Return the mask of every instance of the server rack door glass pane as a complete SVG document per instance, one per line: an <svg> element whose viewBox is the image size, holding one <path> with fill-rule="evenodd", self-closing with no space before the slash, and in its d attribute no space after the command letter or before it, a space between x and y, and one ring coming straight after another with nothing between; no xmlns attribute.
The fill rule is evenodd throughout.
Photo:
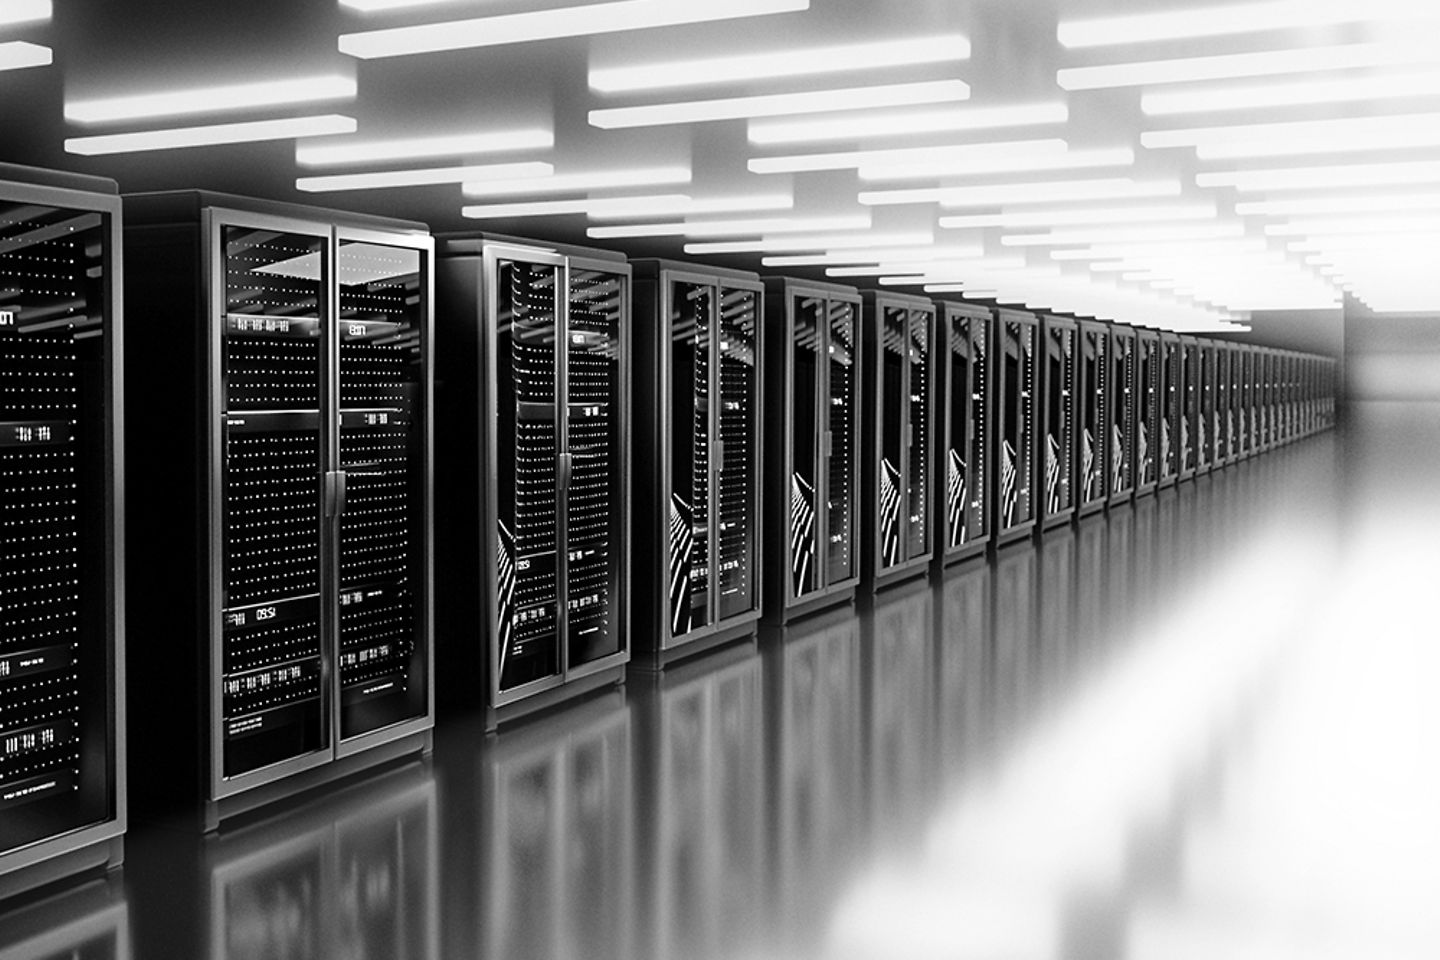
<svg viewBox="0 0 1440 960"><path fill-rule="evenodd" d="M1033 506L1031 500L1031 454L1033 447L1034 410L1033 393L1035 364L1034 324L1006 318L1003 322L1004 345L1003 416L1004 427L1001 440L1000 485L1002 527L1009 530L1033 519Z"/></svg>
<svg viewBox="0 0 1440 960"><path fill-rule="evenodd" d="M1227 423L1228 407L1229 352L1227 347L1220 345L1213 350L1213 395L1212 438L1213 462L1217 465L1222 465L1228 457L1228 427Z"/></svg>
<svg viewBox="0 0 1440 960"><path fill-rule="evenodd" d="M719 334L719 404L718 423L720 447L716 458L718 578L718 620L746 614L759 608L757 579L759 490L758 456L760 447L759 391L760 387L759 351L760 293L753 289L720 289Z"/></svg>
<svg viewBox="0 0 1440 960"><path fill-rule="evenodd" d="M1160 426L1159 472L1161 481L1168 481L1177 475L1179 467L1179 446L1177 442L1180 404L1179 375L1180 350L1177 342L1167 338L1161 341L1160 351L1161 355Z"/></svg>
<svg viewBox="0 0 1440 960"><path fill-rule="evenodd" d="M1181 474L1186 477L1196 469L1196 457L1197 439L1194 425L1198 404L1197 376L1199 364L1197 346L1189 341L1182 345L1181 375L1182 389L1181 420L1180 438L1182 450Z"/></svg>
<svg viewBox="0 0 1440 960"><path fill-rule="evenodd" d="M0 852L104 820L114 813L113 716L109 711L110 639L107 486L107 341L109 334L109 219L98 212L0 203L0 265L4 278L0 317L0 493L7 525L0 541L0 578L7 594L0 606ZM163 415L153 428L164 429Z"/></svg>
<svg viewBox="0 0 1440 960"><path fill-rule="evenodd" d="M1208 469L1212 462L1214 402L1214 348L1207 345L1197 347L1196 401L1197 405L1196 412L1196 465L1199 470Z"/></svg>
<svg viewBox="0 0 1440 960"><path fill-rule="evenodd" d="M828 456L826 494L828 542L826 556L826 583L832 585L856 576L856 561L853 530L857 503L858 385L856 355L858 320L858 304L833 300L829 305L828 316L829 321L827 391L828 415L826 419Z"/></svg>
<svg viewBox="0 0 1440 960"><path fill-rule="evenodd" d="M1249 419L1248 415L1249 395L1248 385L1250 354L1246 347L1237 347L1232 360L1232 395L1231 399L1236 426L1235 438L1232 451L1236 457L1247 457L1250 452Z"/></svg>
<svg viewBox="0 0 1440 960"><path fill-rule="evenodd" d="M1112 340L1110 393L1111 413L1109 453L1110 491L1112 495L1128 494L1133 488L1133 435L1135 416L1134 374L1135 370L1135 337L1129 331L1117 331Z"/></svg>
<svg viewBox="0 0 1440 960"><path fill-rule="evenodd" d="M792 303L793 318L792 363L789 430L791 439L790 528L788 532L790 564L789 573L792 596L799 599L820 587L818 544L821 522L819 492L819 449L821 429L821 410L819 406L819 384L823 369L821 365L821 339L828 322L825 299L808 296L796 296Z"/></svg>
<svg viewBox="0 0 1440 960"><path fill-rule="evenodd" d="M327 329L328 237L224 224L221 228L225 274L222 338L222 661L222 774L228 778L330 747L329 701L323 684L330 668L323 644L321 484L329 439L323 425Z"/></svg>
<svg viewBox="0 0 1440 960"><path fill-rule="evenodd" d="M1081 361L1084 384L1081 407L1080 460L1081 504L1086 505L1103 499L1106 494L1106 448L1103 440L1107 436L1108 404L1108 339L1103 328L1083 327L1081 335Z"/></svg>
<svg viewBox="0 0 1440 960"><path fill-rule="evenodd" d="M624 493L625 462L622 433L623 353L627 277L599 269L584 269L572 264L569 270L569 300L566 330L567 431L565 452L569 465L566 487L566 589L568 664L572 668L622 652L624 529L628 511Z"/></svg>
<svg viewBox="0 0 1440 960"><path fill-rule="evenodd" d="M670 424L669 581L668 585L671 631L677 638L710 623L711 590L710 537L711 463L711 386L716 288L707 283L674 282L670 294L671 318L669 414Z"/></svg>
<svg viewBox="0 0 1440 960"><path fill-rule="evenodd" d="M1160 362L1159 343L1153 336L1140 337L1138 344L1139 357L1138 368L1138 402L1136 422L1135 455L1137 482L1140 486L1149 487L1157 482L1157 476L1154 444L1157 436Z"/></svg>
<svg viewBox="0 0 1440 960"><path fill-rule="evenodd" d="M1047 325L1045 350L1046 378L1045 451L1044 455L1046 515L1054 515L1072 507L1071 474L1073 463L1074 359L1075 329L1065 325Z"/></svg>
<svg viewBox="0 0 1440 960"><path fill-rule="evenodd" d="M948 375L945 450L945 481L944 536L946 549L957 548L970 541L971 534L969 501L972 496L970 467L973 455L969 443L971 419L976 412L973 397L972 349L970 329L972 321L969 316L947 313L945 322L947 377Z"/></svg>
<svg viewBox="0 0 1440 960"><path fill-rule="evenodd" d="M352 737L427 714L429 671L426 636L426 477L425 330L427 253L415 248L341 238L337 246L339 411L339 468L345 476L345 498L338 525L338 665L341 738Z"/></svg>
<svg viewBox="0 0 1440 960"><path fill-rule="evenodd" d="M917 557L930 552L930 441L931 339L935 314L925 310L911 310L909 314L908 403L908 530L907 557Z"/></svg>
<svg viewBox="0 0 1440 960"><path fill-rule="evenodd" d="M881 306L879 379L877 394L878 411L867 411L867 416L878 416L878 462L870 467L876 470L878 483L876 562L880 570L901 564L905 554L902 539L902 511L908 507L908 492L905 481L906 458L904 438L907 412L906 368L909 312L904 306Z"/></svg>
<svg viewBox="0 0 1440 960"><path fill-rule="evenodd" d="M495 381L496 495L495 641L498 652L497 683L501 692L560 675L559 558L558 463L559 443L557 339L560 266L502 259L496 263Z"/></svg>
<svg viewBox="0 0 1440 960"><path fill-rule="evenodd" d="M991 406L991 359L993 352L993 321L988 318L972 318L968 321L970 350L970 391L967 424L970 459L969 482L970 495L966 526L970 540L989 538L991 533L989 503L990 454L994 416Z"/></svg>

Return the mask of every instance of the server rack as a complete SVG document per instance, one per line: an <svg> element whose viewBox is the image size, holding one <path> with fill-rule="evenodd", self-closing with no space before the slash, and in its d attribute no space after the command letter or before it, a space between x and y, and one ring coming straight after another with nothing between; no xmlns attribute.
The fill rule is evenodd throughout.
<svg viewBox="0 0 1440 960"><path fill-rule="evenodd" d="M1214 439L1216 366L1216 347L1213 341L1203 338L1198 338L1199 367L1197 373L1197 399L1196 420L1197 426L1196 466L1197 474L1207 474L1213 468Z"/></svg>
<svg viewBox="0 0 1440 960"><path fill-rule="evenodd" d="M991 451L993 440L993 379L991 367L994 338L994 317L988 309L965 304L941 302L942 336L946 347L939 369L944 381L940 457L943 461L944 484L937 484L942 500L936 513L939 519L939 555L946 564L983 551L992 539L989 505L992 469Z"/></svg>
<svg viewBox="0 0 1440 960"><path fill-rule="evenodd" d="M1110 369L1110 340L1107 326L1102 322L1081 320L1079 324L1078 375L1080 399L1077 408L1079 427L1077 432L1078 452L1077 476L1079 481L1078 512L1082 516L1104 509L1108 497L1109 469L1109 421L1112 405L1109 397Z"/></svg>
<svg viewBox="0 0 1440 960"><path fill-rule="evenodd" d="M634 599L634 663L653 667L753 631L761 615L760 512L762 397L761 393L763 285L754 273L696 268L666 261L634 261L635 426L644 440L635 445L636 499L632 526L639 583L666 586Z"/></svg>
<svg viewBox="0 0 1440 960"><path fill-rule="evenodd" d="M1163 431L1163 351L1158 331L1143 329L1137 331L1135 463L1136 492L1139 497L1154 492L1160 481L1161 438Z"/></svg>
<svg viewBox="0 0 1440 960"><path fill-rule="evenodd" d="M114 181L0 165L0 267L6 278L0 318L0 485L7 521L0 542L0 575L9 597L0 606L0 897L81 870L120 863L127 814L124 682L123 511L122 381L121 208Z"/></svg>
<svg viewBox="0 0 1440 960"><path fill-rule="evenodd" d="M1231 461L1231 450L1233 442L1233 423L1231 419L1230 387L1231 375L1231 346L1223 341L1215 343L1214 402L1212 463L1215 468L1223 467Z"/></svg>
<svg viewBox="0 0 1440 960"><path fill-rule="evenodd" d="M1285 352L1284 359L1285 436L1287 443L1298 437L1298 355L1292 352Z"/></svg>
<svg viewBox="0 0 1440 960"><path fill-rule="evenodd" d="M1046 315L1042 318L1043 364L1041 379L1043 422L1042 434L1044 483L1040 504L1042 525L1046 528L1071 521L1075 511L1075 433L1077 400L1078 326L1074 320Z"/></svg>
<svg viewBox="0 0 1440 960"><path fill-rule="evenodd" d="M1200 446L1198 425L1200 409L1200 354L1198 342L1192 336L1180 336L1181 349L1180 372L1181 398L1179 436L1181 461L1178 480L1190 480L1196 473Z"/></svg>
<svg viewBox="0 0 1440 960"><path fill-rule="evenodd" d="M1178 335L1163 332L1160 336L1160 423L1158 469L1160 487L1164 488L1175 484L1179 477L1183 447L1180 430L1183 408L1183 346Z"/></svg>
<svg viewBox="0 0 1440 960"><path fill-rule="evenodd" d="M853 600L860 573L856 533L859 516L859 428L860 370L858 356L861 296L852 287L779 278L766 279L767 396L773 400L764 449L769 478L764 504L767 535L765 612L768 617L784 621L827 605Z"/></svg>
<svg viewBox="0 0 1440 960"><path fill-rule="evenodd" d="M862 556L862 578L875 587L924 572L933 558L931 503L933 461L936 306L929 299L890 293L865 293L863 303L860 356L862 361L862 517L865 545Z"/></svg>
<svg viewBox="0 0 1440 960"><path fill-rule="evenodd" d="M442 238L438 254L437 279L447 346L442 355L444 431L464 446L447 470L445 562L455 588L447 599L446 641L454 645L460 679L472 681L478 672L488 699L487 722L493 725L623 680L629 645L630 515L630 369L631 267L618 256L577 248L544 248L505 239L474 235Z"/></svg>
<svg viewBox="0 0 1440 960"><path fill-rule="evenodd" d="M1235 460L1247 459L1252 453L1250 406L1250 389L1249 380L1252 362L1253 351L1245 345L1236 344L1232 358L1232 382L1231 401L1236 428L1232 453Z"/></svg>
<svg viewBox="0 0 1440 960"><path fill-rule="evenodd" d="M1256 388L1257 395L1256 400L1258 432L1259 436L1258 452L1269 452L1275 445L1275 423L1273 401L1273 382L1274 360L1273 352L1267 348L1259 347L1257 351Z"/></svg>
<svg viewBox="0 0 1440 960"><path fill-rule="evenodd" d="M1012 310L999 310L997 320L999 340L996 377L999 402L996 437L996 462L995 529L998 543L1005 543L1030 534L1037 522L1034 458L1036 447L1036 376L1039 323L1034 315Z"/></svg>
<svg viewBox="0 0 1440 960"><path fill-rule="evenodd" d="M1115 505L1132 499L1135 491L1135 442L1137 403L1137 346L1136 331L1130 327L1113 323L1111 330L1109 398L1111 402L1109 445L1109 465L1108 504Z"/></svg>
<svg viewBox="0 0 1440 960"><path fill-rule="evenodd" d="M129 338L130 404L148 415L132 421L131 528L168 533L131 544L131 563L151 576L130 581L131 615L168 646L155 652L130 693L150 809L179 802L199 787L205 827L284 795L382 761L430 748L433 717L431 598L431 290L433 242L423 225L194 191L127 196L127 297L131 313L146 316Z"/></svg>
<svg viewBox="0 0 1440 960"><path fill-rule="evenodd" d="M1246 427L1246 443L1247 455L1252 457L1262 451L1262 426L1263 418L1260 406L1261 389L1259 383L1263 361L1259 348L1253 345L1246 345L1245 378L1243 391L1247 422Z"/></svg>

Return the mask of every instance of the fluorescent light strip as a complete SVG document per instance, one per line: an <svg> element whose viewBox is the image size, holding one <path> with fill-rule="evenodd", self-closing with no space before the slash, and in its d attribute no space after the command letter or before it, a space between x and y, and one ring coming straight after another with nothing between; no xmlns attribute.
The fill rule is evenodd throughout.
<svg viewBox="0 0 1440 960"><path fill-rule="evenodd" d="M971 92L968 85L959 79L792 93L764 95L591 110L588 115L591 125L605 129L616 129L741 119L753 117L854 110L967 100Z"/></svg>
<svg viewBox="0 0 1440 960"><path fill-rule="evenodd" d="M1267 236L1307 237L1322 235L1403 234L1440 230L1440 215L1380 218L1370 217L1337 218L1314 220L1298 220L1283 224L1266 226L1265 231Z"/></svg>
<svg viewBox="0 0 1440 960"><path fill-rule="evenodd" d="M376 189L477 182L490 178L509 181L518 178L545 178L553 173L553 166L544 162L524 162L506 164L457 166L438 168L304 177L296 180L296 188L304 192L330 192L351 190Z"/></svg>
<svg viewBox="0 0 1440 960"><path fill-rule="evenodd" d="M923 188L919 189L861 192L858 197L860 203L866 205L886 205L920 203L938 203L948 208L1126 198L1173 197L1181 194L1181 184L1177 181L1136 181L1126 178L1001 184L967 187Z"/></svg>
<svg viewBox="0 0 1440 960"><path fill-rule="evenodd" d="M1231 187L1241 192L1280 191L1349 187L1371 187L1388 184L1412 184L1440 182L1440 161L1416 161L1399 163L1345 165L1201 173L1196 176L1197 185L1204 187Z"/></svg>
<svg viewBox="0 0 1440 960"><path fill-rule="evenodd" d="M273 120L154 130L143 132L68 138L63 142L66 152L87 156L263 141L353 132L357 125L353 118L337 115L320 115Z"/></svg>
<svg viewBox="0 0 1440 960"><path fill-rule="evenodd" d="M1376 237L1369 235L1333 235L1329 236L1311 237L1303 241L1298 241L1287 244L1287 250L1299 253L1329 253L1358 251L1363 252L1373 249L1379 241ZM1423 245L1432 249L1440 245L1440 230L1406 234L1404 239L1407 244Z"/></svg>
<svg viewBox="0 0 1440 960"><path fill-rule="evenodd" d="M68 121L80 123L103 123L200 114L339 99L354 99L357 93L357 82L352 76L324 75L158 92L146 94L79 100L65 103L64 116Z"/></svg>
<svg viewBox="0 0 1440 960"><path fill-rule="evenodd" d="M789 237L768 237L758 241L729 241L689 243L684 245L684 252L693 254L722 253L757 253L774 252L779 253L866 247L907 246L926 244L934 239L929 233L897 233L893 234L871 234L849 236L841 235Z"/></svg>
<svg viewBox="0 0 1440 960"><path fill-rule="evenodd" d="M763 212L793 209L793 197L789 194L711 197L696 199L686 198L684 202L677 202L662 208L656 207L642 214L646 216L665 214L679 216L745 212ZM632 208L626 208L620 199L616 199L611 206L603 205L611 201L591 201L596 205L588 212L592 219L627 219L636 216Z"/></svg>
<svg viewBox="0 0 1440 960"><path fill-rule="evenodd" d="M1243 149L1275 149L1294 142L1297 152L1332 142L1334 150L1368 149L1370 140L1391 142L1396 146L1431 145L1440 137L1440 113L1426 112L1414 114L1221 126L1142 132L1141 144L1149 148L1197 147L1203 156L1250 156L1250 153L1205 153L1218 147L1237 147ZM1407 136L1420 138L1412 144L1403 139Z"/></svg>
<svg viewBox="0 0 1440 960"><path fill-rule="evenodd" d="M53 51L48 47L22 41L0 42L0 71L6 70L21 69L50 65L53 61Z"/></svg>
<svg viewBox="0 0 1440 960"><path fill-rule="evenodd" d="M1196 257L1219 254L1250 253L1264 252L1267 248L1264 240L1251 238L1229 240L1134 244L1113 244L1099 245L1077 250L1056 250L1051 252L1050 258L1057 261L1081 261L1173 257L1187 256Z"/></svg>
<svg viewBox="0 0 1440 960"><path fill-rule="evenodd" d="M1243 216L1309 216L1318 215L1391 213L1418 210L1440 210L1440 193L1419 194L1366 194L1346 196L1331 196L1293 200L1240 202L1235 205L1235 214Z"/></svg>
<svg viewBox="0 0 1440 960"><path fill-rule="evenodd" d="M1440 11L1431 0L1371 0L1362 4L1351 0L1275 0L1271 2L1234 4L1122 16L1060 22L1057 31L1059 42L1069 49L1224 36L1288 29L1312 29L1324 26L1392 20L1435 19L1440 16Z"/></svg>
<svg viewBox="0 0 1440 960"><path fill-rule="evenodd" d="M1202 160L1255 159L1260 158L1317 155L1337 153L1361 153L1404 150L1440 146L1440 128L1433 126L1415 126L1409 129L1390 129L1372 134L1271 140L1230 143L1204 144L1195 149L1197 157Z"/></svg>
<svg viewBox="0 0 1440 960"><path fill-rule="evenodd" d="M1245 225L1237 223L1209 223L1196 225L1168 227L1127 227L1108 229L1084 229L1053 231L1037 234L1013 234L1001 236L1001 246L1014 247L1078 245L1097 245L1111 243L1142 243L1181 240L1218 239L1245 236Z"/></svg>
<svg viewBox="0 0 1440 960"><path fill-rule="evenodd" d="M1015 228L1065 226L1104 225L1119 223L1134 223L1205 220L1217 217L1217 208L1212 204L1192 204L1144 207L1110 207L1069 210L1047 210L990 214L944 216L939 218L938 225L945 229Z"/></svg>
<svg viewBox="0 0 1440 960"><path fill-rule="evenodd" d="M592 90L608 94L850 72L862 70L967 60L971 51L969 39L960 33L896 40L891 40L824 47L609 68L591 68L588 81Z"/></svg>
<svg viewBox="0 0 1440 960"><path fill-rule="evenodd" d="M339 0L339 5L364 13L386 12L449 2L456 2L456 0Z"/></svg>
<svg viewBox="0 0 1440 960"><path fill-rule="evenodd" d="M855 248L847 250L832 250L819 254L769 256L762 257L762 265L770 267L817 266L855 264L872 264L890 260L902 260L907 262L933 260L951 260L984 256L984 248L980 246L948 246L936 246Z"/></svg>
<svg viewBox="0 0 1440 960"><path fill-rule="evenodd" d="M359 142L351 142L349 138L335 142L312 142L296 144L296 163L302 166L319 166L432 158L442 156L457 156L534 149L548 149L554 146L554 131L539 128L489 133L462 134Z"/></svg>
<svg viewBox="0 0 1440 960"><path fill-rule="evenodd" d="M867 212L862 215L802 218L777 218L655 224L626 225L588 228L587 235L595 239L611 239L671 236L700 237L779 233L795 233L808 231L869 229L872 219Z"/></svg>
<svg viewBox="0 0 1440 960"><path fill-rule="evenodd" d="M1038 103L1021 105L899 113L884 111L875 115L751 121L748 128L749 142L759 145L777 145L808 142L886 138L916 134L955 132L1062 123L1068 121L1068 107L1063 103Z"/></svg>
<svg viewBox="0 0 1440 960"><path fill-rule="evenodd" d="M610 188L658 186L691 183L692 175L689 166L667 166L663 167L647 167L557 175L542 178L470 183L464 184L463 191L467 196L498 196L577 192Z"/></svg>
<svg viewBox="0 0 1440 960"><path fill-rule="evenodd" d="M598 211L605 210L618 217L637 215L646 216L667 212L690 201L687 195L674 194L639 197L537 201L463 206L460 215L472 219L499 219L544 216L575 215L596 216Z"/></svg>
<svg viewBox="0 0 1440 960"><path fill-rule="evenodd" d="M768 174L852 169L881 164L900 164L930 161L938 162L975 163L987 160L994 162L1017 160L1034 156L1053 156L1066 154L1069 145L1062 139L1051 138L1018 141L947 145L927 147L834 152L754 158L748 160L747 167L751 173Z"/></svg>
<svg viewBox="0 0 1440 960"><path fill-rule="evenodd" d="M8 0L0 5L0 25L10 25L50 19L53 13L53 5L51 0Z"/></svg>
<svg viewBox="0 0 1440 960"><path fill-rule="evenodd" d="M1295 73L1395 66L1406 63L1433 62L1440 58L1440 51L1427 35L1424 40L1405 43L1370 43L1278 50L1061 69L1057 73L1057 81L1062 88L1071 91Z"/></svg>
<svg viewBox="0 0 1440 960"><path fill-rule="evenodd" d="M610 2L342 34L338 42L340 52L362 59L379 58L610 33L759 16L807 10L811 0L728 0L712 2L661 0L618 0Z"/></svg>
<svg viewBox="0 0 1440 960"><path fill-rule="evenodd" d="M861 180L937 179L1002 172L1029 172L1069 170L1133 165L1136 156L1129 147L1112 149L1078 150L1055 156L1022 156L981 161L948 163L932 161L912 164L878 164L859 167L858 175Z"/></svg>
<svg viewBox="0 0 1440 960"><path fill-rule="evenodd" d="M1279 107L1440 96L1440 70L1412 70L1388 75L1349 77L1339 80L1323 80L1240 86L1198 86L1187 90L1144 93L1141 102L1143 113L1152 116L1182 115L1198 113L1264 109Z"/></svg>

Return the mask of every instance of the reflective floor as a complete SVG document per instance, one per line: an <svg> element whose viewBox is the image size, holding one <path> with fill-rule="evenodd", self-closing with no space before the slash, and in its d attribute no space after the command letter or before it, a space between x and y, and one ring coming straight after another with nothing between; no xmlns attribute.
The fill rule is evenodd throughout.
<svg viewBox="0 0 1440 960"><path fill-rule="evenodd" d="M874 604L781 631L485 740L477 721L443 725L432 764L405 766L211 841L151 829L132 834L122 879L78 888L0 920L0 958L553 958L1056 958L1433 958L1440 955L1440 722L1436 601L1440 594L1440 410L1374 406L1355 411L1346 437L1327 434L1233 468L877 597Z"/></svg>

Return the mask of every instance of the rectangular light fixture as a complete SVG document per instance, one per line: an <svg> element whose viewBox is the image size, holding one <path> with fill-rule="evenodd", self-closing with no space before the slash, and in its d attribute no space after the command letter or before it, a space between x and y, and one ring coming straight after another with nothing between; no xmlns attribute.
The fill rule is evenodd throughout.
<svg viewBox="0 0 1440 960"><path fill-rule="evenodd" d="M899 112L888 110L862 116L855 115L753 120L748 127L748 138L752 144L771 145L838 140L873 139L922 134L958 132L1063 123L1068 120L1068 107L1062 102L991 107Z"/></svg>
<svg viewBox="0 0 1440 960"><path fill-rule="evenodd" d="M1022 228L1033 227L1104 225L1119 223L1135 223L1206 220L1217 217L1217 209L1213 203L1177 205L1112 207L1040 210L991 214L957 215L940 217L937 224L944 229Z"/></svg>
<svg viewBox="0 0 1440 960"><path fill-rule="evenodd" d="M462 207L461 215L471 219L490 219L566 215L583 215L596 220L619 220L662 215L682 216L712 213L786 211L793 207L793 197L787 194L717 197L697 199L679 193L644 196L528 201Z"/></svg>
<svg viewBox="0 0 1440 960"><path fill-rule="evenodd" d="M1294 81L1265 84L1210 86L1202 85L1187 89L1143 93L1141 103L1143 113L1152 116L1160 116L1259 109L1391 99L1440 97L1440 70L1408 70L1376 76L1358 76L1341 79Z"/></svg>
<svg viewBox="0 0 1440 960"><path fill-rule="evenodd" d="M1266 250L1266 241L1256 238L1240 238L1223 240L1133 244L1109 244L1093 246L1076 250L1056 250L1051 252L1050 258L1057 261L1077 261L1187 257L1197 258L1219 254L1248 253L1259 253Z"/></svg>
<svg viewBox="0 0 1440 960"><path fill-rule="evenodd" d="M1378 21L1440 18L1440 10L1428 0L1372 0L1363 4L1351 0L1271 0L1267 2L1232 4L1060 22L1057 31L1059 43L1070 49L1226 36L1277 30L1304 29Z"/></svg>
<svg viewBox="0 0 1440 960"><path fill-rule="evenodd" d="M971 50L969 39L962 34L942 34L932 36L839 45L618 67L590 67L589 87L599 93L610 94L717 84L748 83L764 80L968 60Z"/></svg>
<svg viewBox="0 0 1440 960"><path fill-rule="evenodd" d="M587 235L594 239L612 239L671 236L698 237L735 236L815 231L868 229L871 225L871 218L868 211L862 214L825 217L806 217L702 221L593 227L587 230Z"/></svg>
<svg viewBox="0 0 1440 960"><path fill-rule="evenodd" d="M611 33L802 11L809 9L809 0L620 0L609 2L341 34L338 43L341 52L362 59L370 59Z"/></svg>
<svg viewBox="0 0 1440 960"><path fill-rule="evenodd" d="M87 156L285 139L354 132L358 125L353 118L337 115L319 115L273 120L165 129L139 132L68 138L63 142L66 152Z"/></svg>
<svg viewBox="0 0 1440 960"><path fill-rule="evenodd" d="M910 232L890 234L819 235L791 237L767 237L758 241L707 241L684 244L684 252L694 254L797 252L867 247L908 246L922 245L933 241L933 236L929 233Z"/></svg>
<svg viewBox="0 0 1440 960"><path fill-rule="evenodd" d="M53 61L53 51L49 47L22 41L0 42L0 71L45 66L50 65Z"/></svg>
<svg viewBox="0 0 1440 960"><path fill-rule="evenodd" d="M140 94L68 101L63 109L66 120L78 123L102 123L210 113L341 99L354 99L358 91L355 78L337 75L321 75Z"/></svg>
<svg viewBox="0 0 1440 960"><path fill-rule="evenodd" d="M1221 126L1144 132L1141 136L1141 143L1148 148L1195 147L1200 159L1223 159L1409 148L1440 145L1440 113L1424 113Z"/></svg>
<svg viewBox="0 0 1440 960"><path fill-rule="evenodd" d="M1056 80L1062 88L1071 91L1212 80L1253 76L1264 76L1373 67L1386 67L1440 60L1440 50L1427 36L1422 43L1367 43L1287 49L1059 69Z"/></svg>
<svg viewBox="0 0 1440 960"><path fill-rule="evenodd" d="M939 146L849 151L753 158L748 161L747 168L751 173L768 174L852 169L881 164L901 164L926 162L949 163L979 162L985 160L1000 162L1034 156L1053 156L1065 154L1069 147L1062 138L1017 141L945 145Z"/></svg>
<svg viewBox="0 0 1440 960"><path fill-rule="evenodd" d="M886 205L920 203L938 203L948 208L999 206L1003 205L1111 199L1128 199L1179 196L1182 184L1175 180L1152 181L1137 181L1127 178L1071 181L1025 182L963 187L925 188L882 191L865 191L858 194L859 203L867 205Z"/></svg>
<svg viewBox="0 0 1440 960"><path fill-rule="evenodd" d="M1428 216L1405 216L1383 217L1365 216L1319 219L1305 219L1267 226L1265 232L1267 236L1285 236L1296 237L1380 234L1399 234L1440 231L1440 216L1432 214Z"/></svg>
<svg viewBox="0 0 1440 960"><path fill-rule="evenodd" d="M1009 234L1001 237L1001 245L1009 247L1078 245L1096 245L1114 243L1140 243L1214 239L1245 236L1244 224L1232 223L1208 223L1179 226L1151 226L1108 228L1086 228L1049 231L1037 234Z"/></svg>
<svg viewBox="0 0 1440 960"><path fill-rule="evenodd" d="M898 274L929 276L947 275L978 276L1001 272L1016 272L1027 268L1027 261L1022 257L971 258L904 260L899 258L883 260L875 264L828 267L825 272L831 277L865 277ZM1059 274L1058 269L1047 267L1043 269Z"/></svg>
<svg viewBox="0 0 1440 960"><path fill-rule="evenodd" d="M340 5L362 13L373 13L407 9L423 6L431 6L448 2L455 2L455 0L339 0Z"/></svg>
<svg viewBox="0 0 1440 960"><path fill-rule="evenodd" d="M296 179L296 189L305 192L326 192L479 182L489 179L509 181L518 178L545 178L553 173L553 166L544 162L523 162L503 164L454 166L450 167L306 177Z"/></svg>
<svg viewBox="0 0 1440 960"><path fill-rule="evenodd" d="M566 193L574 193L612 188L664 186L691 183L692 176L689 166L665 166L661 167L638 167L580 173L560 174L538 178L466 183L463 188L465 195L474 197Z"/></svg>
<svg viewBox="0 0 1440 960"><path fill-rule="evenodd" d="M1230 187L1242 192L1288 191L1355 187L1360 188L1390 185L1432 183L1440 182L1440 161L1412 161L1392 163L1340 165L1201 173L1196 176L1197 185L1203 187Z"/></svg>
<svg viewBox="0 0 1440 960"><path fill-rule="evenodd" d="M591 125L605 129L617 129L742 119L755 117L844 111L968 100L970 93L969 85L959 80L942 80L792 93L774 94L590 110L588 118Z"/></svg>
<svg viewBox="0 0 1440 960"><path fill-rule="evenodd" d="M762 257L762 265L769 267L817 266L856 264L874 264L882 261L901 260L908 262L935 260L952 260L984 256L984 247L977 245L952 245L932 246L865 247L840 250L831 250L818 254L784 255Z"/></svg>
<svg viewBox="0 0 1440 960"><path fill-rule="evenodd" d="M554 133L548 129L533 128L489 133L475 133L356 142L349 138L331 142L309 142L296 144L296 163L302 166L319 166L391 161L505 152L531 149L544 150L554 146Z"/></svg>
<svg viewBox="0 0 1440 960"><path fill-rule="evenodd" d="M8 0L0 5L0 25L10 25L51 19L53 12L52 0Z"/></svg>
<svg viewBox="0 0 1440 960"><path fill-rule="evenodd" d="M917 163L897 164L884 163L859 167L859 179L867 181L913 179L938 179L1006 172L1029 172L1071 170L1134 165L1135 157L1133 150L1127 147L1073 151L1056 155L998 157L987 160L963 161L925 161Z"/></svg>
<svg viewBox="0 0 1440 960"><path fill-rule="evenodd" d="M1235 214L1243 216L1316 216L1354 214L1370 214L1404 212L1419 210L1440 210L1440 193L1362 194L1334 195L1320 197L1277 201L1243 201L1235 204Z"/></svg>

